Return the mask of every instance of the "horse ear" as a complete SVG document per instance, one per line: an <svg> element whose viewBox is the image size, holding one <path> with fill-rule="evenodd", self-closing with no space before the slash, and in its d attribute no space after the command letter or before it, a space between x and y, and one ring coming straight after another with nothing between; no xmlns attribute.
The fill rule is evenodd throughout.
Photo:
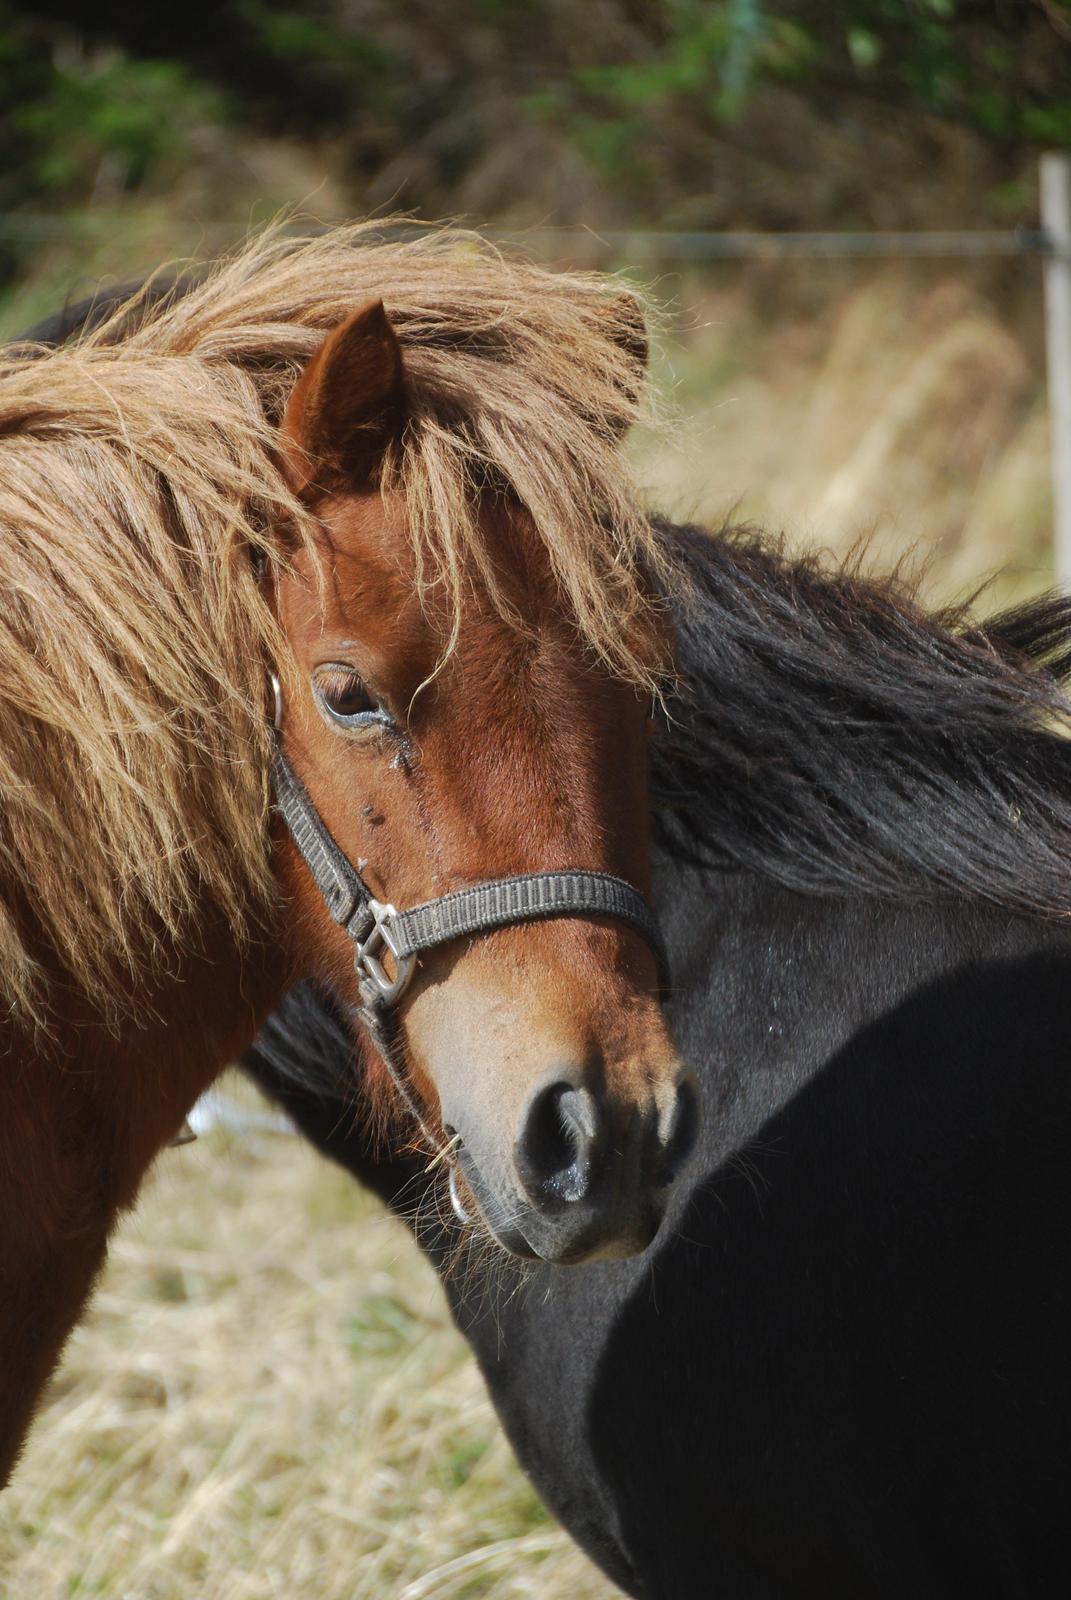
<svg viewBox="0 0 1071 1600"><path fill-rule="evenodd" d="M330 334L305 368L289 399L283 421L285 469L297 494L312 488L327 490L344 485L356 486L374 480L388 444L399 434L405 422L406 404L404 366L401 348L379 299L358 310Z"/></svg>

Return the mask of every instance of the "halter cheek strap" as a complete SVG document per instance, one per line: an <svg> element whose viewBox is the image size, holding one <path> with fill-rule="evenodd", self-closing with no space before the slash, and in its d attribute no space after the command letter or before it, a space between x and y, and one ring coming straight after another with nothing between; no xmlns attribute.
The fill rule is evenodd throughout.
<svg viewBox="0 0 1071 1600"><path fill-rule="evenodd" d="M346 930L352 940L361 1002L360 1016L397 1090L436 1161L445 1159L449 1165L452 1204L462 1222L469 1220L459 1198L452 1151L429 1126L409 1080L395 1007L411 979L419 953L456 939L510 925L564 916L604 916L625 922L643 936L658 958L660 983L666 987L667 963L658 925L646 901L630 884L611 874L579 870L525 874L488 881L441 896L401 912L390 904L377 900L321 819L308 793L282 751L278 735L282 717L282 696L274 678L276 742L270 771L276 805L334 921ZM382 964L387 951L393 960L393 977Z"/></svg>
<svg viewBox="0 0 1071 1600"><path fill-rule="evenodd" d="M608 873L580 870L529 873L478 883L399 912L393 905L377 900L323 822L305 788L277 743L270 775L276 804L334 921L346 929L354 945L356 968L365 1018L377 1040L385 1035L384 1018L405 991L420 953L454 940L503 927L568 916L609 917L633 927L647 942L658 959L661 982L666 978L665 952L655 917L644 898L626 881ZM394 976L389 975L382 962L386 952L393 958Z"/></svg>

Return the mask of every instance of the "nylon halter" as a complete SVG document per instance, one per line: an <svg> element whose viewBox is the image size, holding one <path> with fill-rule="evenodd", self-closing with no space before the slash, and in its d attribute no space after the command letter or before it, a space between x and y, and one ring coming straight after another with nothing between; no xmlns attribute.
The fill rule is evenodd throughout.
<svg viewBox="0 0 1071 1600"><path fill-rule="evenodd" d="M570 916L607 917L627 924L644 938L657 957L661 982L665 982L666 958L656 919L647 902L631 884L612 874L586 870L536 872L489 880L451 892L403 911L377 899L327 828L305 788L281 748L279 737L282 703L278 680L273 676L276 739L270 772L275 803L334 921L345 930L353 942L362 1018L387 1057L392 1036L387 1020L411 981L419 954L458 939L508 926ZM392 977L382 963L388 953L395 968Z"/></svg>

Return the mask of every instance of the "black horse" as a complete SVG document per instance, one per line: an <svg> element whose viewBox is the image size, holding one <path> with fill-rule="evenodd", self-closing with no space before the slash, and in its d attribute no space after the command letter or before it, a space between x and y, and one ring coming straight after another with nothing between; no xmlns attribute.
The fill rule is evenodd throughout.
<svg viewBox="0 0 1071 1600"><path fill-rule="evenodd" d="M665 526L687 554L695 589L678 620L684 696L655 742L656 892L675 983L669 1003L681 1050L701 1079L704 1122L698 1152L658 1238L643 1257L622 1263L531 1270L504 1294L464 1254L463 1238L417 1157L388 1153L352 1112L352 1034L312 992L297 990L261 1036L247 1067L318 1145L407 1216L436 1264L519 1458L549 1507L625 1592L651 1600L1033 1596L1071 1593L1071 752L1060 680L1071 662L1071 602L1039 601L978 627L966 614L926 614L898 584L824 572L746 534L714 537Z"/></svg>

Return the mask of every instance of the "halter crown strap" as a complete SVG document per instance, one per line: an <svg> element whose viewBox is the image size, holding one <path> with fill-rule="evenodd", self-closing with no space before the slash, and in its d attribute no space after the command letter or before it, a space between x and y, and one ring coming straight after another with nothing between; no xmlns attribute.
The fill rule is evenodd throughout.
<svg viewBox="0 0 1071 1600"><path fill-rule="evenodd" d="M664 984L667 960L655 917L643 897L628 882L611 874L582 870L530 873L488 881L449 893L401 912L376 899L329 832L302 783L277 744L270 774L276 804L334 920L347 930L354 942L356 966L366 1009L380 1014L399 998L411 977L416 954L452 940L506 926L565 916L607 916L626 923L640 933L655 952ZM393 956L395 977L387 975L380 959L385 949Z"/></svg>

